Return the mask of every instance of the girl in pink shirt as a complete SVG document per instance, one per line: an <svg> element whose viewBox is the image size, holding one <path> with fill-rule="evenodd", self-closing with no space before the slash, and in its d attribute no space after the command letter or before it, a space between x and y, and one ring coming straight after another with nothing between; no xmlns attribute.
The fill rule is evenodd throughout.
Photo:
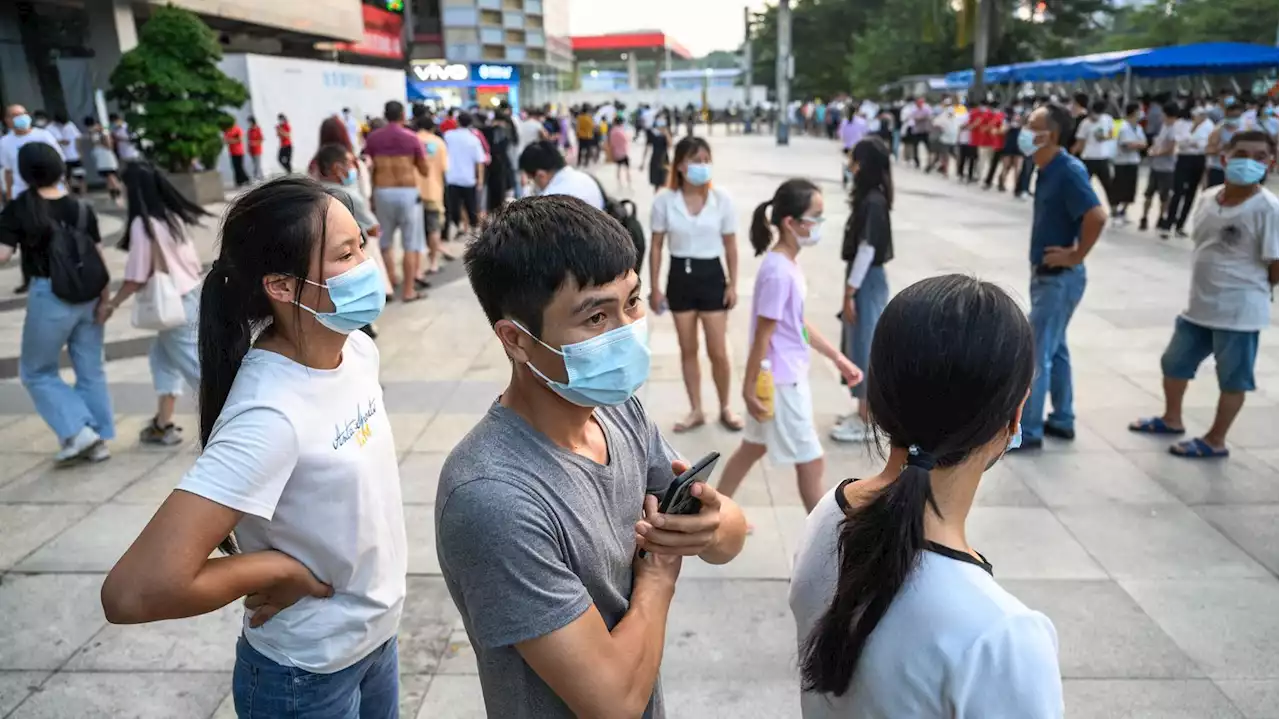
<svg viewBox="0 0 1280 719"><path fill-rule="evenodd" d="M617 183L622 186L624 175L626 187L631 188L631 177L629 159L629 146L630 142L626 130L621 121L615 121L610 130L608 140L610 151L610 159L617 165Z"/></svg>

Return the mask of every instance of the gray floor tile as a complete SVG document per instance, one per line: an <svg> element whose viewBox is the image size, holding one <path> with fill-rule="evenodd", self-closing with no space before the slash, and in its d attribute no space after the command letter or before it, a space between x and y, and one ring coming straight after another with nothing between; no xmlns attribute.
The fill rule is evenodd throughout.
<svg viewBox="0 0 1280 719"><path fill-rule="evenodd" d="M1140 468L1149 476L1187 504L1243 504L1264 502L1273 504L1280 500L1280 484L1277 480L1277 470L1247 452L1234 452L1229 459L1222 461L1202 461L1179 458L1163 450L1155 452L1132 452L1127 454L1127 459Z"/></svg>
<svg viewBox="0 0 1280 719"><path fill-rule="evenodd" d="M970 544L988 558L1000 579L1100 579L1105 577L1103 570L1053 516L1048 509L1028 507L974 507L969 514L967 532Z"/></svg>
<svg viewBox="0 0 1280 719"><path fill-rule="evenodd" d="M1121 580L1121 585L1154 620L1212 679L1275 679L1280 676L1277 635L1280 631L1276 581L1272 576L1264 579L1169 580Z"/></svg>
<svg viewBox="0 0 1280 719"><path fill-rule="evenodd" d="M690 676L702 679L723 679L764 680L792 675L796 663L796 635L795 624L788 608L788 583L779 581L758 581L744 580L712 581L681 578L668 617L666 646L663 657L663 676ZM769 647L769 651L760 651L760 647Z"/></svg>
<svg viewBox="0 0 1280 719"><path fill-rule="evenodd" d="M29 698L18 713L21 719L62 719L73 716L79 719L174 719L180 717L208 717L215 711L229 690L231 679L229 672L213 673L192 673L126 674L116 673L62 672L51 677L40 692Z"/></svg>
<svg viewBox="0 0 1280 719"><path fill-rule="evenodd" d="M0 671L0 716L6 716L25 699L38 689L48 676L49 672L12 672Z"/></svg>
<svg viewBox="0 0 1280 719"><path fill-rule="evenodd" d="M485 707L482 695L478 675L437 675L432 680L416 719L486 719Z"/></svg>
<svg viewBox="0 0 1280 719"><path fill-rule="evenodd" d="M478 674L478 669L476 654L460 618L453 625L437 671L440 674Z"/></svg>
<svg viewBox="0 0 1280 719"><path fill-rule="evenodd" d="M397 453L408 452L419 438L433 416L432 414L401 414L393 413L389 415Z"/></svg>
<svg viewBox="0 0 1280 719"><path fill-rule="evenodd" d="M1276 575L1280 562L1277 556L1280 545L1280 532L1277 525L1278 521L1277 504L1263 505L1207 505L1196 508L1197 513Z"/></svg>
<svg viewBox="0 0 1280 719"><path fill-rule="evenodd" d="M103 576L83 574L67 575L26 575L6 574L0 584L0 635L0 670L55 670L106 624L98 597Z"/></svg>
<svg viewBox="0 0 1280 719"><path fill-rule="evenodd" d="M67 669L74 671L124 671L137 672L160 671L227 671L234 667L236 642L242 631L243 606L237 601L217 611L197 617L138 625L107 625L79 650L67 665Z"/></svg>
<svg viewBox="0 0 1280 719"><path fill-rule="evenodd" d="M140 479L127 487L113 497L111 501L116 503L135 504L157 507L171 494L187 471L191 469L197 458L196 443L192 442L189 451L180 451L150 470Z"/></svg>
<svg viewBox="0 0 1280 719"><path fill-rule="evenodd" d="M6 451L0 453L0 487L3 487L42 464L51 464L50 458L38 454Z"/></svg>
<svg viewBox="0 0 1280 719"><path fill-rule="evenodd" d="M215 711L210 719L238 719L234 705L234 699L232 694L228 693Z"/></svg>
<svg viewBox="0 0 1280 719"><path fill-rule="evenodd" d="M1064 681L1064 692L1067 711L1065 715L1076 719L1242 719L1242 715L1210 680L1097 680L1075 679Z"/></svg>
<svg viewBox="0 0 1280 719"><path fill-rule="evenodd" d="M436 549L434 518L434 505L408 504L404 507L407 540L409 549L408 571L410 575L440 575L440 570Z"/></svg>
<svg viewBox="0 0 1280 719"><path fill-rule="evenodd" d="M742 551L734 560L722 565L712 565L695 558L684 561L681 571L681 579L788 579L790 572L790 561L786 551L779 517L772 507L743 506L747 518L754 526L754 532L747 537Z"/></svg>
<svg viewBox="0 0 1280 719"><path fill-rule="evenodd" d="M412 446L413 452L449 452L472 430L482 417L482 413L442 413L433 418Z"/></svg>
<svg viewBox="0 0 1280 719"><path fill-rule="evenodd" d="M434 504L442 467L447 456L447 452L408 452L399 464L402 497L405 504Z"/></svg>
<svg viewBox="0 0 1280 719"><path fill-rule="evenodd" d="M461 620L442 578L434 577L411 576L408 580L407 596L398 638L398 648L401 670L405 674L428 674L436 672L454 626Z"/></svg>
<svg viewBox="0 0 1280 719"><path fill-rule="evenodd" d="M975 500L976 506L1002 506L1039 507L1044 505L1041 500L1018 475L1014 462L1010 461L1002 461L985 472L979 485Z"/></svg>
<svg viewBox="0 0 1280 719"><path fill-rule="evenodd" d="M46 502L53 503L76 502L100 502L105 501L170 457L169 453L144 451L118 453L106 462L81 464L66 468L57 468L50 465L42 465L0 489L0 502Z"/></svg>
<svg viewBox="0 0 1280 719"><path fill-rule="evenodd" d="M1233 703L1247 719L1276 719L1280 714L1280 689L1275 679L1263 680L1215 680L1218 687Z"/></svg>
<svg viewBox="0 0 1280 719"><path fill-rule="evenodd" d="M69 572L74 571L107 572L128 548L154 514L154 508L140 505L125 505L108 503L100 506L17 565L16 570L30 572Z"/></svg>
<svg viewBox="0 0 1280 719"><path fill-rule="evenodd" d="M426 694L433 677L429 675L418 675L402 673L400 677L399 713L400 719L415 719L425 699ZM234 719L234 715L227 718ZM219 719L215 715L214 719Z"/></svg>
<svg viewBox="0 0 1280 719"><path fill-rule="evenodd" d="M1059 659L1062 676L1068 678L1196 678L1204 676L1203 672L1114 581L1024 580L1001 580L1001 585L1032 609L1044 613L1053 621L1059 640Z"/></svg>
<svg viewBox="0 0 1280 719"><path fill-rule="evenodd" d="M1228 444L1232 447L1253 448L1267 450L1277 448L1277 439L1280 435L1280 414L1275 405L1263 406L1256 404L1246 404L1233 424L1228 439ZM1213 408L1187 409L1187 414L1198 420L1206 427L1211 423L1215 412Z"/></svg>
<svg viewBox="0 0 1280 719"><path fill-rule="evenodd" d="M1044 452L1030 462L1018 462L1012 465L1030 489L1049 507L1104 504L1115 502L1134 504L1151 504L1174 503L1178 500L1115 450L1096 452Z"/></svg>
<svg viewBox="0 0 1280 719"><path fill-rule="evenodd" d="M1268 576L1267 570L1251 558L1188 508L1180 505L1143 506L1114 504L1063 508L1057 511L1057 517L1113 578L1226 578Z"/></svg>
<svg viewBox="0 0 1280 719"><path fill-rule="evenodd" d="M664 699L669 719L798 719L800 715L800 701L797 680L789 678L757 679L703 679L694 675L669 675L664 672L663 679Z"/></svg>
<svg viewBox="0 0 1280 719"><path fill-rule="evenodd" d="M0 557L0 572L9 568L87 514L93 507L88 504L0 504Z"/></svg>

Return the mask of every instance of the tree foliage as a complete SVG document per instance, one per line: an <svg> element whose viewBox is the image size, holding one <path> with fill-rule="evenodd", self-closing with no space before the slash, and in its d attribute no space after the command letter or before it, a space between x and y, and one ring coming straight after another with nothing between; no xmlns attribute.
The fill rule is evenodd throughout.
<svg viewBox="0 0 1280 719"><path fill-rule="evenodd" d="M169 6L155 8L149 21L140 29L138 45L124 54L110 77L109 98L120 104L131 127L143 141L151 144L150 154L155 162L173 172L189 171L193 159L200 159L207 168L214 165L222 147L221 133L234 119L223 108L241 106L248 98L243 85L220 71L216 63L223 57L215 35L193 12Z"/></svg>
<svg viewBox="0 0 1280 719"><path fill-rule="evenodd" d="M1218 41L1245 42L1268 45L1276 43L1276 29L1280 21L1280 8L1274 0L1179 0L1175 2L1152 2L1148 4L1124 7L1117 10L1110 30L1097 45L1098 50L1113 50Z"/></svg>

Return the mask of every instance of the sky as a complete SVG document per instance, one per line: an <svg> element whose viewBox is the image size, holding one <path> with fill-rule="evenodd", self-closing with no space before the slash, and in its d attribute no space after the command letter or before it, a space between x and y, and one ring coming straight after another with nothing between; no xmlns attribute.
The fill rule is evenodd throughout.
<svg viewBox="0 0 1280 719"><path fill-rule="evenodd" d="M715 50L736 50L745 37L742 16L744 6L760 11L766 3L762 0L642 0L638 2L627 0L569 0L569 26L571 35L591 35L646 30L660 30L685 47L697 57Z"/></svg>

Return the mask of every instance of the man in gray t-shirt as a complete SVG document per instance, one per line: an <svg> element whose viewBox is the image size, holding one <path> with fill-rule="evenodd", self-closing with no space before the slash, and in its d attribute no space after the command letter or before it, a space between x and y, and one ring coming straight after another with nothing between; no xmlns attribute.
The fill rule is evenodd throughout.
<svg viewBox="0 0 1280 719"><path fill-rule="evenodd" d="M632 240L619 223L573 196L553 195L523 200L500 209L467 249L466 264L472 287L512 365L511 382L483 419L451 452L441 474L435 506L437 553L444 578L474 647L488 717L552 719L610 714L664 718L659 673L670 602L683 556L696 556L712 563L726 563L742 549L746 525L740 508L704 483L692 485L701 509L696 515L660 514L656 498L687 465L679 461L633 395L649 375L648 339Z"/></svg>

